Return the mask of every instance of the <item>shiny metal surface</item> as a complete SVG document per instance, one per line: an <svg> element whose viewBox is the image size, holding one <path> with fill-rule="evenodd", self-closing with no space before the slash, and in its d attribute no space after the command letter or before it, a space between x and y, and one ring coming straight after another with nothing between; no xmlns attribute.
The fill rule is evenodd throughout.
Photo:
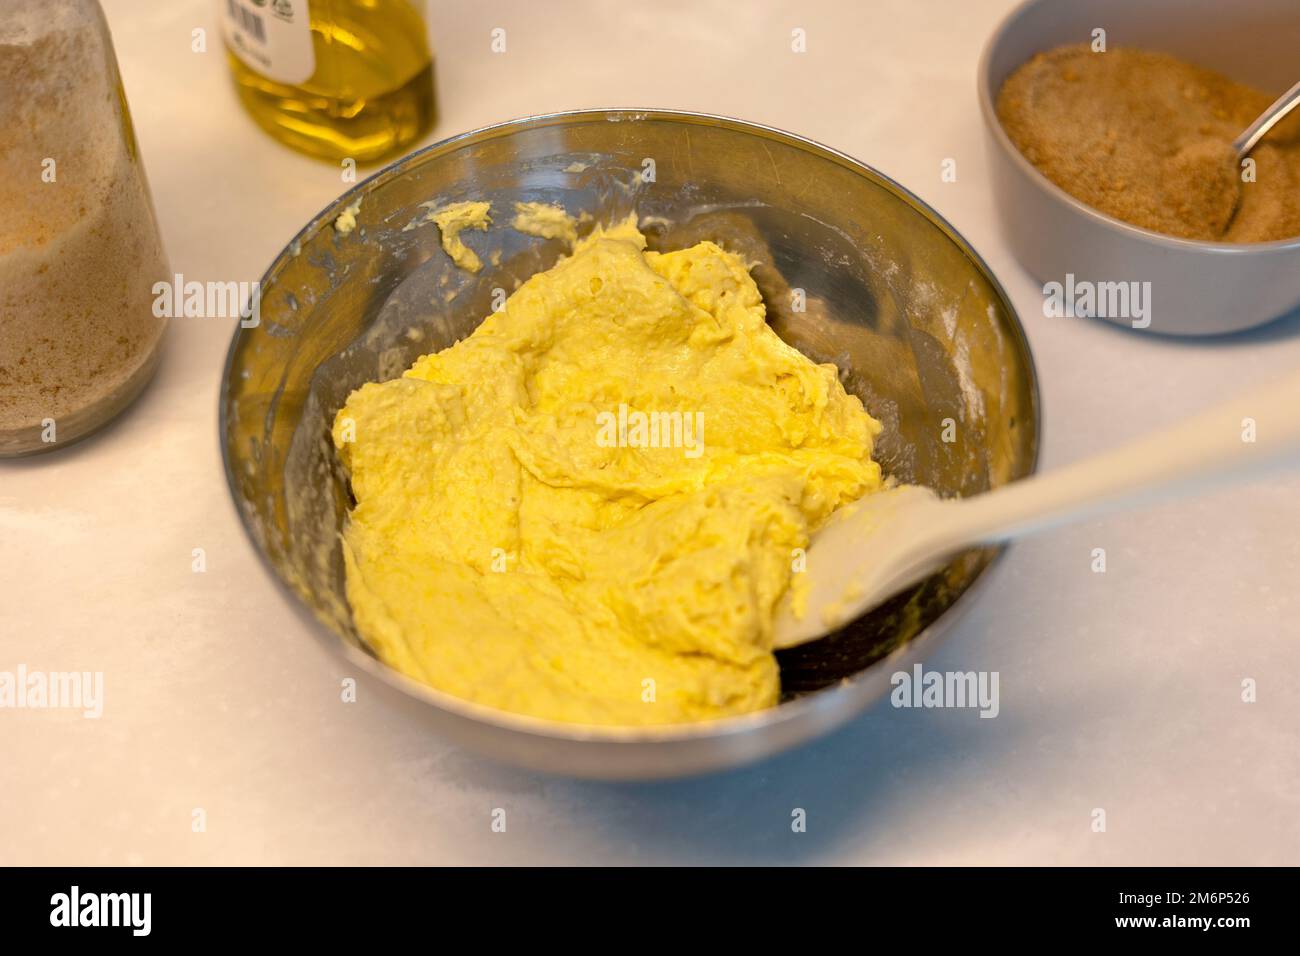
<svg viewBox="0 0 1300 956"><path fill-rule="evenodd" d="M1264 136L1292 111L1300 106L1300 82L1297 82L1269 106L1232 144L1239 158L1246 156Z"/></svg>
<svg viewBox="0 0 1300 956"><path fill-rule="evenodd" d="M836 727L889 690L889 675L923 657L968 603L996 551L971 551L916 588L813 646L781 653L784 701L766 712L705 723L638 729L588 727L544 721L485 708L424 686L393 672L369 654L351 626L337 536L350 496L329 441L328 424L353 387L396 376L417 357L466 336L491 309L492 295L553 264L564 247L505 228L513 201L546 201L606 222L636 210L653 249L672 249L709 237L749 257L776 331L816 360L838 364L846 384L886 426L877 451L886 473L952 494L971 494L1023 477L1035 468L1038 436L1037 392L1032 361L1013 309L987 267L947 223L901 187L845 155L780 131L721 117L654 110L591 110L527 118L458 136L411 155L353 189L317 216L273 263L262 284L260 325L236 331L220 394L221 438L232 496L260 555L325 643L373 678L369 686L455 742L513 763L556 773L617 779L677 776L734 766L778 752ZM492 200L500 224L468 239L487 263L477 277L456 269L441 250L433 226L413 226L425 201ZM339 212L360 198L356 231L342 236L331 226Z"/></svg>

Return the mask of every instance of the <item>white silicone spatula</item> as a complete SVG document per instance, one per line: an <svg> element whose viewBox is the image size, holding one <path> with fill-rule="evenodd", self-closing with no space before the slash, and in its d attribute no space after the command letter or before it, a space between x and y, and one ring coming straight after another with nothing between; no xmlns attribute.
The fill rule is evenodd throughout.
<svg viewBox="0 0 1300 956"><path fill-rule="evenodd" d="M1282 381L1230 399L1181 423L1103 454L969 498L942 500L927 488L908 485L873 495L838 510L811 543L806 555L806 584L801 616L792 612L789 598L783 601L775 623L775 647L788 648L820 637L936 571L953 555L972 546L1000 542L1102 512L1226 481L1251 478L1273 468L1300 463L1300 373Z"/></svg>

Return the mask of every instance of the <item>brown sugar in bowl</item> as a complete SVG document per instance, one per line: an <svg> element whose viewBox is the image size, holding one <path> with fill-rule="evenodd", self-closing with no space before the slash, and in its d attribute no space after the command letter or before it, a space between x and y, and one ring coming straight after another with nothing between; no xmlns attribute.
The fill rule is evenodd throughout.
<svg viewBox="0 0 1300 956"><path fill-rule="evenodd" d="M1016 147L997 117L996 99L1007 77L1037 54L1065 45L1093 42L1096 30L1104 30L1107 48L1124 47L1163 52L1272 93L1280 93L1296 81L1295 49L1300 48L1300 6L1292 0L1240 0L1232 4L1208 4L1194 0L1093 0L1088 4L1059 0L1027 0L1003 21L984 48L978 75L978 93L985 127L994 196L1006 239L1020 264L1044 286L1046 296L1058 290L1097 290L1096 296L1078 296L1079 312L1145 331L1175 335L1207 335L1235 332L1263 324L1300 308L1300 238L1245 244L1177 238L1133 225L1088 206L1052 182ZM1127 288L1142 298L1142 309L1111 308L1124 297L1103 293Z"/></svg>

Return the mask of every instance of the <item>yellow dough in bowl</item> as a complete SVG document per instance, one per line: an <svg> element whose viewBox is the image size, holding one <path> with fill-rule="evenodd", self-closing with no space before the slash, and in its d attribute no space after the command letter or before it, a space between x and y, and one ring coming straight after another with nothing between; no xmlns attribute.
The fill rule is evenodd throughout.
<svg viewBox="0 0 1300 956"><path fill-rule="evenodd" d="M632 219L577 242L572 255L527 281L467 339L420 359L399 379L356 389L336 417L332 436L350 473L356 503L344 533L347 592L358 630L387 664L440 690L496 708L561 721L608 725L668 724L746 713L777 703L780 674L770 646L774 611L814 530L841 504L878 489L882 479L870 451L881 426L843 388L833 365L816 365L768 328L761 296L742 259L709 242L663 255L648 251Z"/></svg>

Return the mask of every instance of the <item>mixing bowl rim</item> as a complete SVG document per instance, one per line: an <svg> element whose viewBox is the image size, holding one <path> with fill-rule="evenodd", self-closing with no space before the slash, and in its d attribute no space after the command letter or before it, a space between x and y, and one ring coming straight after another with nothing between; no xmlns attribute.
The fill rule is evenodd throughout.
<svg viewBox="0 0 1300 956"><path fill-rule="evenodd" d="M986 129L1003 153L1009 156L1013 163L1034 185L1074 213L1099 225L1120 231L1151 245L1184 252L1211 255L1221 254L1232 257L1300 252L1300 236L1255 243L1237 243L1181 238L1154 231L1124 221L1084 203L1056 184L1028 160L1008 135L996 111L996 95L992 88L992 63L995 52L1012 28L1034 7L1063 0L1024 0L1003 17L984 45L978 64L978 95L981 115Z"/></svg>
<svg viewBox="0 0 1300 956"><path fill-rule="evenodd" d="M984 589L1008 547L1002 545L955 601L915 637L842 682L759 711L711 720L662 725L632 726L569 723L514 713L465 699L414 680L339 637L322 622L271 562L245 511L229 451L227 406L235 360L245 336L256 330L236 324L227 352L218 395L218 439L232 507L259 561L318 642L392 688L455 717L486 724L496 729L565 742L671 744L733 736L793 721L821 711L833 712L866 674L886 667L891 661L939 641ZM523 130L575 121L637 122L650 120L714 125L784 143L836 163L885 187L934 225L967 257L984 277L1009 318L1008 331L1022 358L1033 428L1024 479L1037 471L1041 445L1041 402L1035 361L1020 317L996 275L969 242L941 215L910 191L871 166L820 142L771 126L706 112L653 108L586 108L520 117L456 134L417 150L376 171L328 204L291 239L266 270L257 291L262 296L308 238L359 198L418 164L463 146ZM857 701L850 714L870 701Z"/></svg>

